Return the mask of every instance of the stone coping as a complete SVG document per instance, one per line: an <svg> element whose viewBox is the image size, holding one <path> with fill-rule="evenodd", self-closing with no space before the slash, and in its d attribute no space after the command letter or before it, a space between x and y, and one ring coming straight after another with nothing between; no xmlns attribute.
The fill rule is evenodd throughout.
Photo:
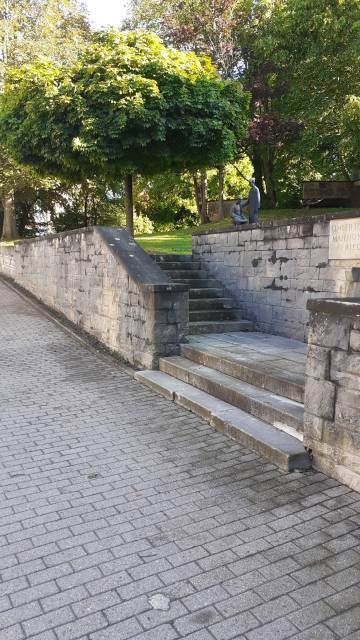
<svg viewBox="0 0 360 640"><path fill-rule="evenodd" d="M233 225L218 229L209 229L205 231L197 231L193 232L192 236L196 236L237 232L256 229L268 229L286 226L320 223L338 219L360 218L360 209L359 211L326 213L324 214L310 216L310 215L292 218L273 220L265 220L261 223L237 225L236 227Z"/></svg>
<svg viewBox="0 0 360 640"><path fill-rule="evenodd" d="M340 298L328 299L316 299L308 300L307 305L307 309L310 311L320 313L324 313L332 315L350 317L360 317L360 298Z"/></svg>

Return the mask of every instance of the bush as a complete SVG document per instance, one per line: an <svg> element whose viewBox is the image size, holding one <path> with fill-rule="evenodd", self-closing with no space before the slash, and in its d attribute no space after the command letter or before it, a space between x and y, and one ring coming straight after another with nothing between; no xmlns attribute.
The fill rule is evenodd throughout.
<svg viewBox="0 0 360 640"><path fill-rule="evenodd" d="M189 209L185 206L176 204L167 203L164 205L160 205L156 207L147 209L147 214L153 223L155 231L169 231L197 225L199 221L197 214Z"/></svg>
<svg viewBox="0 0 360 640"><path fill-rule="evenodd" d="M136 235L149 234L153 233L154 229L154 225L151 219L144 214L140 214L134 217L134 232Z"/></svg>

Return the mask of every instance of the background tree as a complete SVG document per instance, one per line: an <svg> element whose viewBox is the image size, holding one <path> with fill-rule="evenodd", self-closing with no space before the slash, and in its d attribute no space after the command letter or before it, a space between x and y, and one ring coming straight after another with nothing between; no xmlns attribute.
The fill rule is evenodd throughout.
<svg viewBox="0 0 360 640"><path fill-rule="evenodd" d="M354 169L359 168L359 158L354 157L349 138L344 129L344 107L351 110L349 96L360 96L360 0L279 0L270 15L264 20L260 55L264 58L271 58L277 65L277 80L285 89L277 99L277 107L284 117L294 118L303 124L302 133L294 143L285 145L282 150L284 165L289 164L290 172L294 162L303 163L305 177L326 178L352 178Z"/></svg>
<svg viewBox="0 0 360 640"><path fill-rule="evenodd" d="M79 50L87 39L89 32L89 27L84 8L78 0L0 0L0 93L3 86L5 74L9 69L18 68L26 62L31 62L46 56L52 60L60 62L73 60ZM11 239L17 236L16 219L16 194L24 191L25 183L30 191L32 185L27 183L29 172L13 161L3 145L0 151L1 156L0 171L1 199L1 207L3 211L3 224L2 239ZM6 185L10 186L8 191Z"/></svg>
<svg viewBox="0 0 360 640"><path fill-rule="evenodd" d="M97 176L106 176L109 182L118 180L122 174L125 178L125 192L128 204L128 230L132 234L132 212L131 201L132 179L133 174L155 175L167 170L178 171L224 163L234 155L236 140L245 132L247 124L248 100L239 83L222 81L208 59L165 47L156 35L143 31L125 33L111 31L94 34L91 43L79 57L75 65L65 67L48 62L22 68L9 74L2 102L1 131L9 148L19 162L33 166L44 174L63 175L82 183Z"/></svg>
<svg viewBox="0 0 360 640"><path fill-rule="evenodd" d="M186 50L190 49L210 56L214 64L223 78L241 78L251 95L251 115L252 123L240 147L248 153L252 161L257 182L264 198L270 206L275 206L276 192L274 181L274 153L279 143L288 140L291 129L294 137L298 130L295 123L273 111L273 97L282 90L280 86L272 86L276 75L270 72L271 65L263 59L263 49L257 44L262 37L262 27L265 19L271 12L276 0L211 0L205 4L199 0L131 0L132 16L129 24L138 25L148 25L159 33L170 43ZM221 205L224 180L224 167L219 165L219 202ZM199 180L194 180L196 200L201 203L200 195L204 188ZM263 181L266 187L266 193L263 188Z"/></svg>
<svg viewBox="0 0 360 640"><path fill-rule="evenodd" d="M197 0L131 0L133 24L150 24L170 42L182 48L206 52L224 77L240 77L251 94L251 125L239 148L247 152L252 161L257 182L269 205L299 203L303 179L348 178L358 174L359 160L353 157L350 128L344 129L343 106L350 104L349 96L359 96L360 1L353 0L212 0L204 4Z"/></svg>

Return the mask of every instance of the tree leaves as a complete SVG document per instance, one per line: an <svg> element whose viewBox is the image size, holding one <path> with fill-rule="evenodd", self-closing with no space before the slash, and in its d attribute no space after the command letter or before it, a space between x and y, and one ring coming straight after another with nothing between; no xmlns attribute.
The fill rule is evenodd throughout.
<svg viewBox="0 0 360 640"><path fill-rule="evenodd" d="M226 162L234 155L236 139L245 133L247 122L248 99L239 83L222 81L207 58L165 47L159 37L144 30L126 33L111 30L94 35L89 45L72 66L60 66L48 61L25 67L9 75L2 102L0 126L7 143L19 161L32 165L46 174L64 175L75 180L101 175L111 178L133 172L152 175L163 171L214 165Z"/></svg>

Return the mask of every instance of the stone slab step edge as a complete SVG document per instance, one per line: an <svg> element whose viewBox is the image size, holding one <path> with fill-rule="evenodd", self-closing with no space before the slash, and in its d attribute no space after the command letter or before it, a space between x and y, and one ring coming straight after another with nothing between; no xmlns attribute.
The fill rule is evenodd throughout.
<svg viewBox="0 0 360 640"><path fill-rule="evenodd" d="M214 321L231 321L241 319L238 314L234 309L219 308L219 309L192 310L190 308L189 315L189 322L205 322L210 323Z"/></svg>
<svg viewBox="0 0 360 640"><path fill-rule="evenodd" d="M211 426L247 448L254 450L265 457L285 471L306 470L311 469L311 461L301 442L296 438L287 434L236 408L208 394L174 378L165 373L158 371L141 371L134 374L135 379L207 421Z"/></svg>
<svg viewBox="0 0 360 640"><path fill-rule="evenodd" d="M159 263L170 262L197 262L194 258L192 254L150 254L150 255L155 261Z"/></svg>
<svg viewBox="0 0 360 640"><path fill-rule="evenodd" d="M199 289L200 288L219 288L217 289L223 288L222 284L218 280L211 278L178 278L172 277L171 279L174 283L183 284L191 288Z"/></svg>
<svg viewBox="0 0 360 640"><path fill-rule="evenodd" d="M230 310L234 308L234 302L229 298L200 298L196 299L189 299L189 310L192 311L219 310Z"/></svg>
<svg viewBox="0 0 360 640"><path fill-rule="evenodd" d="M202 269L194 270L196 269L182 270L169 270L162 267L161 270L163 271L170 277L174 280L207 280L212 279L208 272Z"/></svg>
<svg viewBox="0 0 360 640"><path fill-rule="evenodd" d="M201 321L189 322L189 335L199 335L219 333L241 332L254 331L254 325L251 321L243 320L234 320L214 321L209 320L205 321Z"/></svg>
<svg viewBox="0 0 360 640"><path fill-rule="evenodd" d="M229 404L240 409L273 426L284 429L290 428L303 433L303 408L301 404L252 385L202 365L197 364L181 356L174 356L165 358L160 358L159 367L161 371L212 395Z"/></svg>
<svg viewBox="0 0 360 640"><path fill-rule="evenodd" d="M207 298L205 299L214 298L224 298L224 291L223 287L200 287L200 288L192 286L189 290L189 298L194 299Z"/></svg>
<svg viewBox="0 0 360 640"><path fill-rule="evenodd" d="M198 364L203 365L248 383L262 389L265 389L279 395L300 403L304 403L304 386L299 383L289 380L284 372L284 377L271 373L267 368L262 370L257 369L241 362L237 362L223 355L219 355L199 346L184 344L180 348L181 355L190 360Z"/></svg>
<svg viewBox="0 0 360 640"><path fill-rule="evenodd" d="M158 262L156 263L159 264L162 269L166 271L193 271L197 271L201 270L201 263L192 261L171 261L173 262L168 261Z"/></svg>

